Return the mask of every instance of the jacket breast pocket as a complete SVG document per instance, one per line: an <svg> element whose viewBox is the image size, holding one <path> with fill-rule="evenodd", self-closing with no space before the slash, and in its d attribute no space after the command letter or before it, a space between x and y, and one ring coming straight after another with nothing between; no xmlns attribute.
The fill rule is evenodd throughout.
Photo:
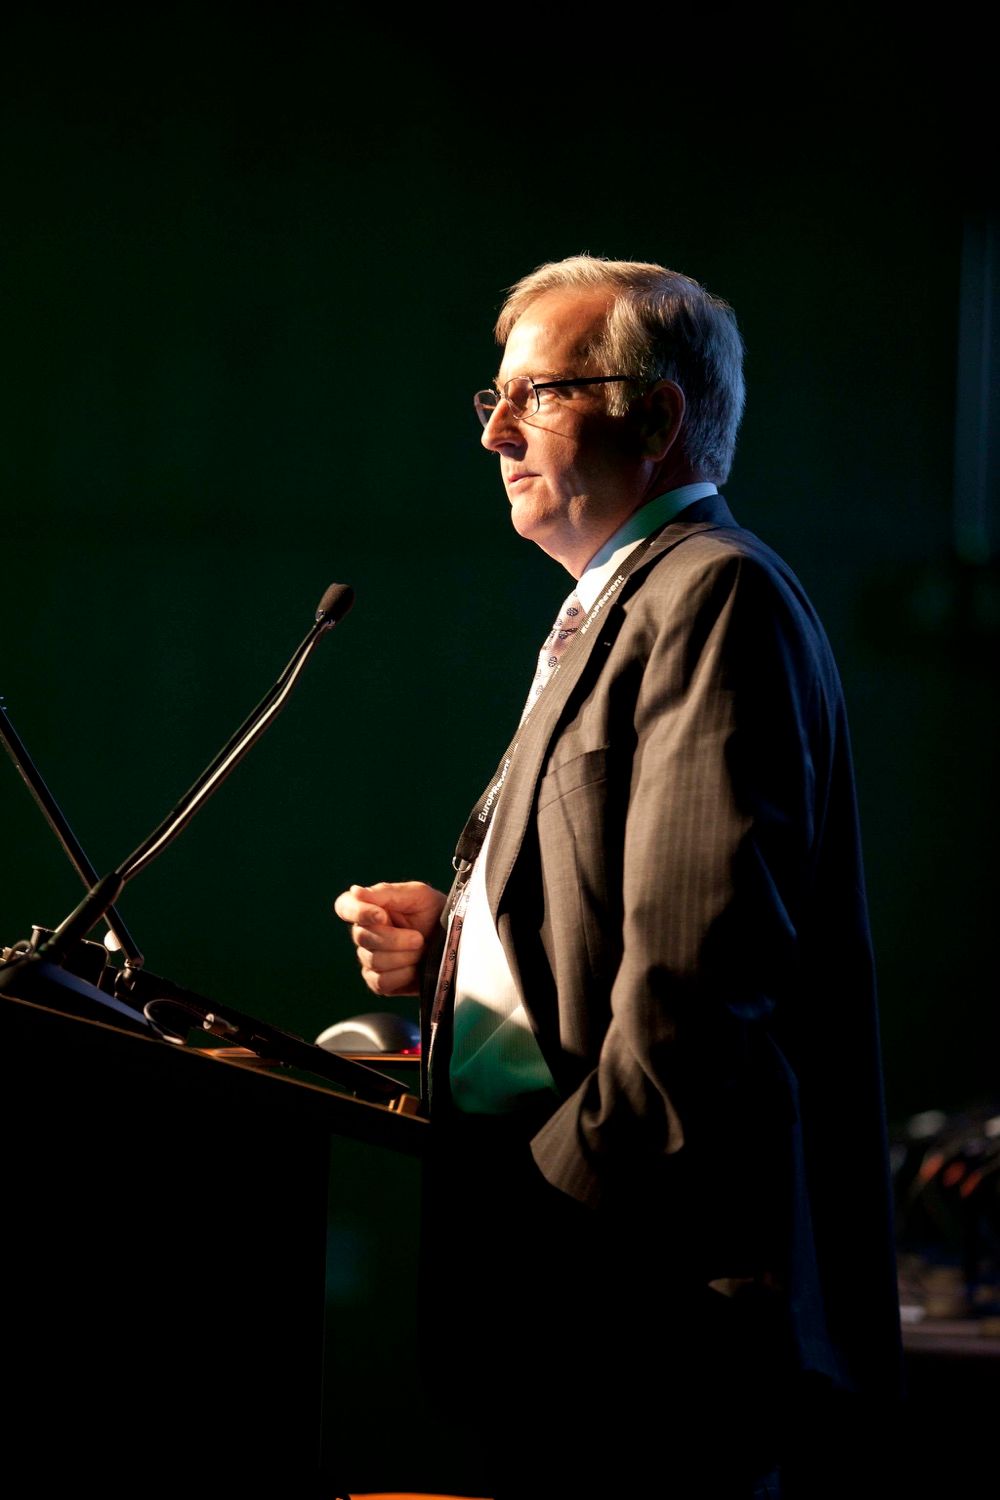
<svg viewBox="0 0 1000 1500"><path fill-rule="evenodd" d="M537 825L546 915L543 935L561 989L581 995L604 990L620 954L621 906L621 830L615 808L616 801L614 779L609 776L609 755L605 747L578 754L551 769L540 783L537 807Z"/></svg>
<svg viewBox="0 0 1000 1500"><path fill-rule="evenodd" d="M538 799L538 810L540 814L548 804L582 788L605 781L607 777L608 752L606 746L576 755L550 770L541 780Z"/></svg>

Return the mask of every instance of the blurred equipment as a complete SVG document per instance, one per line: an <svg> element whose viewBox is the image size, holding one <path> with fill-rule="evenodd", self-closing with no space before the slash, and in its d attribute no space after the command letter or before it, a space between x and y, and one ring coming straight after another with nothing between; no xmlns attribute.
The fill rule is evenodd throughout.
<svg viewBox="0 0 1000 1500"><path fill-rule="evenodd" d="M324 1029L316 1038L316 1045L329 1051L346 1056L361 1057L375 1055L391 1055L394 1061L412 1061L418 1064L420 1057L420 1030L417 1022L392 1012L369 1012L339 1021Z"/></svg>
<svg viewBox="0 0 1000 1500"><path fill-rule="evenodd" d="M891 1141L896 1206L901 1305L904 1327L914 1327L932 1319L963 1320L969 1327L1000 1341L1000 1100L992 1100L955 1113L933 1110L914 1115Z"/></svg>

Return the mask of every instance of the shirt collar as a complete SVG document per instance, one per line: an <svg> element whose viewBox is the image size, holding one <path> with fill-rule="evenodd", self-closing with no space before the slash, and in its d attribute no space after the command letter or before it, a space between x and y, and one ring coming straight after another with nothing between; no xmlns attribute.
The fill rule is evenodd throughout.
<svg viewBox="0 0 1000 1500"><path fill-rule="evenodd" d="M576 592L584 611L589 611L615 570L635 546L652 532L672 519L682 510L696 501L718 492L717 486L710 482L697 482L669 491L652 499L626 519L624 523L602 546L590 561L577 583Z"/></svg>

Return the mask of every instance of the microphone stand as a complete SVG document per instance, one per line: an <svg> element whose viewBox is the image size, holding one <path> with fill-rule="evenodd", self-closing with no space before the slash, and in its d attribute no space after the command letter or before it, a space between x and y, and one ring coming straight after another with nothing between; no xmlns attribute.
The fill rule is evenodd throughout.
<svg viewBox="0 0 1000 1500"><path fill-rule="evenodd" d="M0 698L0 735L15 766L81 879L88 892L98 883L98 875L72 830L11 722L4 702ZM144 959L113 902L104 913L110 940L105 943L106 948L122 952L132 969L142 969Z"/></svg>
<svg viewBox="0 0 1000 1500"><path fill-rule="evenodd" d="M323 594L312 626L274 685L166 818L125 860L99 879L32 763L4 710L0 714L0 731L14 762L88 889L80 904L51 932L36 928L31 942L5 951L6 962L0 969L0 993L28 1000L45 997L53 988L73 994L75 1010L90 996L132 1021L131 1029L152 1029L167 1041L183 1044L191 1027L156 1019L163 1010L196 1020L205 1031L255 1053L330 1078L361 1098L384 1104L401 1100L409 1091L390 1076L340 1056L225 1005L220 1006L145 969L144 959L114 906L125 885L171 843L275 719L320 637L346 616L355 599L351 587L334 583ZM102 917L126 961L115 973L110 992L103 979L97 988L64 967L70 955L79 953L89 932Z"/></svg>
<svg viewBox="0 0 1000 1500"><path fill-rule="evenodd" d="M322 635L346 615L354 601L354 590L345 585L331 585L320 602L313 625L274 685L162 823L124 861L89 890L87 895L36 951L39 959L58 963L78 940L82 939L118 899L125 884L169 845L188 823L202 804L222 783L280 712L304 665Z"/></svg>

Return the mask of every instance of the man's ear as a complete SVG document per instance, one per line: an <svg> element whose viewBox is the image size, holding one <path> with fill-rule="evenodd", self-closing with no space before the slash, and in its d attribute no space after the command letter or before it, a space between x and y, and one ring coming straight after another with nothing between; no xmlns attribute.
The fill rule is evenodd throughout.
<svg viewBox="0 0 1000 1500"><path fill-rule="evenodd" d="M642 397L637 407L640 432L645 456L658 462L664 459L679 437L685 412L685 399L682 389L673 381L662 380L655 383Z"/></svg>

